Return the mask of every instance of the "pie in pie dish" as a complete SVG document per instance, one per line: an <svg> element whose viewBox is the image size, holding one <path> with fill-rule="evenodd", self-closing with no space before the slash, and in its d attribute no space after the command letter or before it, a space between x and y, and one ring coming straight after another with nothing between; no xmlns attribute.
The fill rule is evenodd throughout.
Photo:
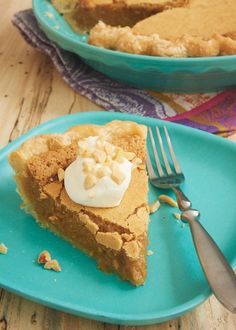
<svg viewBox="0 0 236 330"><path fill-rule="evenodd" d="M9 161L15 172L15 178L17 189L23 200L25 210L33 215L37 222L42 226L54 232L97 260L98 266L102 271L117 273L122 279L130 281L135 286L143 284L146 277L146 261L148 238L147 233L149 217L147 202L148 180L145 168L146 146L146 127L133 122L123 121L113 121L103 126L91 125L79 125L71 128L63 134L48 134L35 137L27 141L9 155ZM131 173L129 178L127 172ZM123 194L121 199L121 189Z"/></svg>
<svg viewBox="0 0 236 330"><path fill-rule="evenodd" d="M90 32L89 43L96 46L130 53L156 56L179 57L196 57L226 55L236 54L236 1L232 0L220 1L222 0L189 0L188 3L179 8L168 9L140 21L132 27L127 26L123 27L118 26L116 27L108 25L103 22L99 22Z"/></svg>
<svg viewBox="0 0 236 330"><path fill-rule="evenodd" d="M112 0L52 0L52 2L59 12L63 14L65 18L76 31L85 32L89 30L100 21L113 26L132 26L139 21L157 13L167 9L184 5L189 0Z"/></svg>

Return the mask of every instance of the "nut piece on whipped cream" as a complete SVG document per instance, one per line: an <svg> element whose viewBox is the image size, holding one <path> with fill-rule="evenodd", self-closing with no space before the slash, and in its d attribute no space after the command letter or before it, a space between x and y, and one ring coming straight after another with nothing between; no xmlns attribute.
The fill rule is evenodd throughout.
<svg viewBox="0 0 236 330"><path fill-rule="evenodd" d="M84 182L84 187L86 190L92 188L97 182L98 181L96 175L92 174L87 174L89 175L86 175Z"/></svg>

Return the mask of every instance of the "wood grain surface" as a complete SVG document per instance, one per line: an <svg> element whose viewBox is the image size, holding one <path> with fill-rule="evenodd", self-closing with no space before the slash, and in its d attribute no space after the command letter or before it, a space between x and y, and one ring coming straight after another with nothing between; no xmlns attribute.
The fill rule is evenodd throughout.
<svg viewBox="0 0 236 330"><path fill-rule="evenodd" d="M16 11L31 7L31 0L0 0L0 21L1 25L0 36L0 148L38 124L53 118L70 113L101 110L102 109L83 97L73 92L60 77L49 59L28 46L11 23L11 17ZM132 330L136 329L143 330L156 330L160 329L167 330L181 329L186 330L209 330L213 329L228 330L236 329L236 316L226 311L213 296L193 311L177 319L162 324L139 327L117 326L84 319L48 308L20 297L0 288L0 330L39 330L43 329L56 330L88 330ZM236 140L236 135L232 138Z"/></svg>

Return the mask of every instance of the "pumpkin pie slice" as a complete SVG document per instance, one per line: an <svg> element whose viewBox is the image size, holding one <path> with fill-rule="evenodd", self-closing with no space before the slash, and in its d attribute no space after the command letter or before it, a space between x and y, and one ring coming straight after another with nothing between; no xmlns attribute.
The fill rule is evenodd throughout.
<svg viewBox="0 0 236 330"><path fill-rule="evenodd" d="M149 215L147 203L148 179L145 168L146 148L146 127L133 122L121 121L113 121L103 126L89 125L81 125L73 127L63 134L48 134L35 137L27 141L18 149L10 154L9 161L15 172L15 178L17 189L23 200L25 211L30 213L40 225L54 232L97 260L98 267L105 272L117 273L123 280L127 280L136 286L143 284L146 277L146 258L148 239L148 223ZM124 189L122 199L119 194ZM91 149L90 141L95 149ZM131 173L128 181L126 181L129 173Z"/></svg>
<svg viewBox="0 0 236 330"><path fill-rule="evenodd" d="M85 32L89 30L100 21L113 26L132 26L139 21L145 18L167 9L181 6L187 3L189 0L111 0L52 0L53 5L62 13L64 13L65 18L76 31ZM69 7L73 9L68 11L68 1L69 3ZM76 4L71 6L71 3Z"/></svg>
<svg viewBox="0 0 236 330"><path fill-rule="evenodd" d="M180 8L175 8L163 11L140 21L131 28L127 27L122 28L109 26L101 22L96 25L91 31L89 42L96 46L123 51L131 53L159 56L187 57L206 56L229 55L236 54L236 2L233 0L219 1L221 0L190 0L189 4Z"/></svg>

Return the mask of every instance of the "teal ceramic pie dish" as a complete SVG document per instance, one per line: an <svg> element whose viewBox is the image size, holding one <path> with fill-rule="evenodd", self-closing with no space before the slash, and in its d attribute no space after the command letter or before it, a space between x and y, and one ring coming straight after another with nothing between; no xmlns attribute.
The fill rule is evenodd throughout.
<svg viewBox="0 0 236 330"><path fill-rule="evenodd" d="M100 48L87 44L87 35L75 33L51 4L49 0L33 0L33 9L39 25L49 38L64 49L79 55L82 59L86 63L96 70L111 78L134 87L164 92L187 93L212 92L222 90L236 85L236 55L214 57L192 58L177 58L159 57L131 54Z"/></svg>
<svg viewBox="0 0 236 330"><path fill-rule="evenodd" d="M179 211L163 203L158 211L150 216L148 249L154 253L147 258L147 278L144 285L135 287L124 281L119 280L117 276L101 272L96 266L95 261L64 240L39 226L30 215L25 213L19 206L23 203L15 190L16 188L13 178L13 171L8 162L8 155L28 139L36 135L52 133L62 133L72 126L82 124L90 124L103 125L113 120L123 120L132 121L149 126L167 126L177 156L186 179L182 187L185 193L192 201L194 206L201 211L200 221L216 242L232 266L236 267L236 205L235 201L236 187L236 143L196 129L148 117L112 112L86 112L59 117L44 123L15 140L0 151L0 243L4 242L8 248L7 255L0 255L0 286L26 298L56 309L76 315L109 323L138 326L163 322L180 316L188 312L200 304L210 296L211 292L199 263L188 225L184 226L173 217L173 212ZM39 253L47 249L60 264L62 271L58 273L46 270L37 263L36 259ZM161 193L170 193L166 191L160 191L149 184L149 203L155 201ZM112 327L101 325L101 329L112 329ZM160 328L172 329L167 325ZM51 325L50 330L58 327ZM194 313L190 319L194 321ZM86 329L92 329L92 325Z"/></svg>

